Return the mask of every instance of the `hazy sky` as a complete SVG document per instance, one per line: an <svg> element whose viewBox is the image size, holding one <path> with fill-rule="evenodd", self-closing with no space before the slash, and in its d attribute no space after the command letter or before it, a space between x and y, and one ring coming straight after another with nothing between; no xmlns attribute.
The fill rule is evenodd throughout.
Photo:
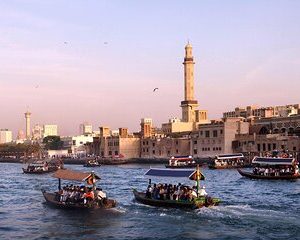
<svg viewBox="0 0 300 240"><path fill-rule="evenodd" d="M0 128L8 128L14 131L25 128L24 113L27 108L32 112L32 124L39 123L58 124L61 135L78 133L78 125L84 121L91 122L95 128L103 124L112 128L127 127L132 131L138 130L141 117L152 117L157 126L175 116L181 117L180 101L183 100L183 67L184 47L188 38L192 44L195 61L195 72L196 96L202 109L208 109L210 119L222 117L222 113L240 105L281 105L300 102L300 1L264 1L260 0L212 1L140 1L56 0L0 0ZM156 87L160 89L154 93L151 91Z"/></svg>

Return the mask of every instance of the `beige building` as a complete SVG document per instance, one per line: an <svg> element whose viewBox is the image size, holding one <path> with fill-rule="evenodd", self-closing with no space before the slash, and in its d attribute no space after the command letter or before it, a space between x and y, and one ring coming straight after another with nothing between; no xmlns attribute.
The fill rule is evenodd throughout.
<svg viewBox="0 0 300 240"><path fill-rule="evenodd" d="M278 106L266 107L248 106L244 108L242 107L236 107L234 111L224 112L223 114L223 118L235 117L254 118L259 118L280 117L286 117L294 115L300 113L300 105L298 104L294 104L292 105Z"/></svg>
<svg viewBox="0 0 300 240"><path fill-rule="evenodd" d="M43 138L47 137L48 136L58 136L58 126L56 125L43 125Z"/></svg>
<svg viewBox="0 0 300 240"><path fill-rule="evenodd" d="M232 142L234 141L237 134L248 134L250 123L244 121L240 118L228 118L223 120L217 121L213 121L209 124L199 125L198 131L193 132L191 135L191 154L195 157L212 157L218 154L228 154L233 153L233 147Z"/></svg>
<svg viewBox="0 0 300 240"><path fill-rule="evenodd" d="M0 132L0 144L8 143L12 142L12 131L10 131L7 129L1 129Z"/></svg>
<svg viewBox="0 0 300 240"><path fill-rule="evenodd" d="M79 134L81 135L85 135L92 134L93 132L93 130L92 125L86 122L79 125Z"/></svg>
<svg viewBox="0 0 300 240"><path fill-rule="evenodd" d="M144 158L165 158L163 159L169 158L173 156L185 156L190 154L190 142L189 138L185 137L174 138L170 137L167 137L163 138L149 138L141 139L141 157Z"/></svg>
<svg viewBox="0 0 300 240"><path fill-rule="evenodd" d="M31 135L31 129L30 120L31 114L28 110L25 114L26 126L26 139L29 140L31 136L30 133Z"/></svg>
<svg viewBox="0 0 300 240"><path fill-rule="evenodd" d="M43 138L43 127L37 124L33 127L32 132L32 139L34 140L38 140L42 138Z"/></svg>
<svg viewBox="0 0 300 240"><path fill-rule="evenodd" d="M140 125L141 127L141 136L147 138L147 137L151 137L153 132L152 129L153 128L152 119L150 118L142 118L141 121Z"/></svg>

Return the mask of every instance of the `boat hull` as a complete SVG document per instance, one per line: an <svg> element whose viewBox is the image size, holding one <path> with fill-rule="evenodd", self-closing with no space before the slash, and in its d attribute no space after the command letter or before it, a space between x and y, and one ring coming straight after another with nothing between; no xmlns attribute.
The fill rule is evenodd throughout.
<svg viewBox="0 0 300 240"><path fill-rule="evenodd" d="M209 207L218 205L220 202L220 200L216 198L211 198L210 201L205 200L205 197L197 199L196 201L185 201L165 200L159 200L147 198L145 195L145 193L139 192L138 191L134 189L133 192L134 195L136 200L137 201L143 204L152 206L161 207L173 208L188 209L196 209L204 207Z"/></svg>
<svg viewBox="0 0 300 240"><path fill-rule="evenodd" d="M242 169L237 169L241 176L247 177L251 179L258 179L275 180L292 180L300 178L300 175L294 175L278 176L268 176L260 175L256 175L250 172L246 172L241 170Z"/></svg>
<svg viewBox="0 0 300 240"><path fill-rule="evenodd" d="M36 170L32 171L28 171L27 169L23 168L22 167L23 173L28 174L44 174L54 172L58 170L59 169L51 169L44 171L34 171Z"/></svg>
<svg viewBox="0 0 300 240"><path fill-rule="evenodd" d="M108 199L105 201L107 202L100 205L95 203L95 204L88 205L69 203L61 202L56 200L56 195L55 193L51 193L44 191L42 191L43 195L45 199L48 204L59 208L70 209L107 209L116 207L116 201L112 199Z"/></svg>

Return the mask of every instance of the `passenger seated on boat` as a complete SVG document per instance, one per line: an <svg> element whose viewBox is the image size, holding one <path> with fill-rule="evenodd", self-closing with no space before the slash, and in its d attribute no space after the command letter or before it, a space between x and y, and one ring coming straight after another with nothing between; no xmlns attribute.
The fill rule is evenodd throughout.
<svg viewBox="0 0 300 240"><path fill-rule="evenodd" d="M197 198L197 187L195 186L193 186L192 193L191 193L193 198Z"/></svg>
<svg viewBox="0 0 300 240"><path fill-rule="evenodd" d="M104 192L103 191L101 188L97 188L96 191L96 195L98 200L102 201L102 200L106 199L106 193Z"/></svg>
<svg viewBox="0 0 300 240"><path fill-rule="evenodd" d="M173 200L178 200L179 195L180 191L179 193L179 189L180 188L176 187L173 195Z"/></svg>
<svg viewBox="0 0 300 240"><path fill-rule="evenodd" d="M207 196L208 195L206 191L205 190L205 186L202 186L200 190L199 191L199 196Z"/></svg>
<svg viewBox="0 0 300 240"><path fill-rule="evenodd" d="M160 200L164 200L165 198L165 194L164 196L165 192L164 187L162 186L160 186L159 191L159 198Z"/></svg>
<svg viewBox="0 0 300 240"><path fill-rule="evenodd" d="M93 201L95 197L94 194L94 193L91 188L87 188L86 187L85 192L83 195L84 200L84 204L88 203Z"/></svg>

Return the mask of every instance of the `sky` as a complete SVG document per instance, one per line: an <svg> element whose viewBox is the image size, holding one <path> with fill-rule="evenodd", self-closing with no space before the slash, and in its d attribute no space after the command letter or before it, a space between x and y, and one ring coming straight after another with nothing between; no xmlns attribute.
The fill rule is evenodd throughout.
<svg viewBox="0 0 300 240"><path fill-rule="evenodd" d="M237 106L255 105L264 106L281 105L299 103L300 75L300 1L256 0L233 1L225 0L190 1L170 0L166 1L114 0L0 0L0 128L7 128L13 131L15 136L18 129L25 129L24 112L28 109L32 114L32 124L58 124L60 135L77 134L80 122L90 122L95 129L101 126L109 126L113 129L121 127L128 127L130 131L138 131L141 117L151 117L157 127L172 117L181 117L180 103L183 99L183 69L184 47L189 39L192 45L195 63L195 95L200 105L200 109L207 109L210 119L221 118L223 112L232 110ZM158 91L152 92L157 87Z"/></svg>

